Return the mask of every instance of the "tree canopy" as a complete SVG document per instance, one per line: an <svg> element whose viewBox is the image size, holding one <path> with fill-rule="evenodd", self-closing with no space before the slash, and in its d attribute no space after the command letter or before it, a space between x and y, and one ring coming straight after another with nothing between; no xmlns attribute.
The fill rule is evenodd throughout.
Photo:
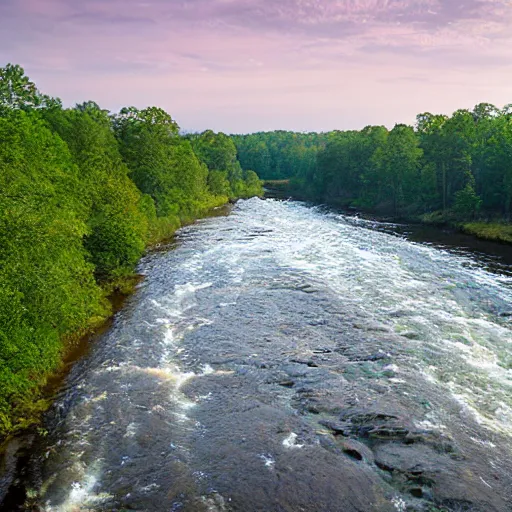
<svg viewBox="0 0 512 512"><path fill-rule="evenodd" d="M510 219L512 212L512 110L510 104L501 109L488 103L482 103L469 110L459 109L450 116L425 112L417 116L415 128L398 124L391 131L381 126L369 126L360 131L336 131L319 134L306 134L281 131L233 136L243 169L254 169L263 179L290 179L296 193L306 198L349 206L354 206L385 214L404 217L432 216L440 219L466 221L476 218L491 219Z"/></svg>
<svg viewBox="0 0 512 512"><path fill-rule="evenodd" d="M0 69L0 435L27 424L33 411L41 408L36 395L47 377L60 363L63 353L76 338L96 325L109 314L110 306L106 297L130 275L146 247L168 237L181 225L234 198L263 194L261 183L253 171L244 173L238 163L234 143L226 135L207 132L196 139L180 136L178 125L166 111L156 107L141 109L127 106L114 115L90 100L65 110L59 100L42 94L19 66L10 64ZM210 153L203 151L209 143Z"/></svg>

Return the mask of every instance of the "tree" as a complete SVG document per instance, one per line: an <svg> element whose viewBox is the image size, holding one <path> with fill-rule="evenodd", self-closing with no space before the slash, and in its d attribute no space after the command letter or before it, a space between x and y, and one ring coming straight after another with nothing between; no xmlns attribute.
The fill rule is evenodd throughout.
<svg viewBox="0 0 512 512"><path fill-rule="evenodd" d="M107 112L102 110L94 102L87 102L73 109L47 112L45 118L52 127L67 143L78 169L83 202L87 209L87 224L90 229L84 239L84 245L91 255L91 260L94 264L96 275L101 279L114 278L130 273L143 252L148 229L147 220L140 208L141 194L128 176L128 170L119 152L118 144L110 127L110 120Z"/></svg>
<svg viewBox="0 0 512 512"><path fill-rule="evenodd" d="M263 195L263 190L261 181L258 176L254 171L249 170L245 172L245 182L244 193L245 197L259 196Z"/></svg>
<svg viewBox="0 0 512 512"><path fill-rule="evenodd" d="M208 172L208 187L211 193L218 196L222 196L229 197L232 193L226 171L213 170Z"/></svg>
<svg viewBox="0 0 512 512"><path fill-rule="evenodd" d="M482 201L475 192L474 183L474 177L468 172L468 181L464 188L456 192L455 196L454 211L460 220L472 220L480 208Z"/></svg>
<svg viewBox="0 0 512 512"><path fill-rule="evenodd" d="M165 111L154 107L140 111L131 107L121 110L120 114L113 117L113 124L123 157L130 171L130 175L139 189L154 200L158 217L167 218L174 225L182 219L191 218L210 205L207 184L208 169L198 159L192 149L190 142L179 137L179 127Z"/></svg>
<svg viewBox="0 0 512 512"><path fill-rule="evenodd" d="M123 289L147 244L158 242L170 236L182 223L226 202L228 194L238 197L261 193L261 184L253 172L243 173L236 159L236 149L228 136L215 137L217 155L230 161L226 170L212 171L195 155L190 141L180 136L178 126L169 114L156 107L139 110L130 106L113 117L94 102L88 101L64 110L60 102L41 94L19 66L7 65L0 73L0 435L27 425L41 409L38 393L50 373L56 369L69 345L108 316L110 308L105 296L117 287Z"/></svg>
<svg viewBox="0 0 512 512"><path fill-rule="evenodd" d="M200 134L190 137L193 149L197 156L207 167L210 172L215 171L225 172L230 185L231 191L229 195L232 197L239 196L240 187L244 188L242 184L244 178L242 169L237 158L237 150L233 141L226 135L222 133L214 133L211 129Z"/></svg>
<svg viewBox="0 0 512 512"><path fill-rule="evenodd" d="M0 401L0 435L14 425L13 405L33 407L33 391L59 363L63 347L62 338L86 329L106 312L101 289L96 285L93 275L93 266L88 262L82 241L88 230L85 210L82 206L78 170L66 145L59 136L51 132L36 114L14 109L0 118Z"/></svg>
<svg viewBox="0 0 512 512"><path fill-rule="evenodd" d="M9 109L19 109L28 110L41 107L52 108L61 106L61 100L41 94L34 83L26 76L23 68L19 65L7 64L4 68L0 68L0 115L5 115Z"/></svg>
<svg viewBox="0 0 512 512"><path fill-rule="evenodd" d="M305 176L312 177L316 169L316 155L318 151L325 143L327 138L324 134L308 133L298 133L279 130L272 132L263 132L247 135L236 135L231 137L236 146L241 167L245 170L254 170L261 178L270 180L294 178L305 181Z"/></svg>
<svg viewBox="0 0 512 512"><path fill-rule="evenodd" d="M383 150L381 163L383 171L387 177L395 215L400 215L405 207L413 204L418 194L419 173L420 162L423 152L412 128L408 126L399 124L394 127L389 134L386 145Z"/></svg>

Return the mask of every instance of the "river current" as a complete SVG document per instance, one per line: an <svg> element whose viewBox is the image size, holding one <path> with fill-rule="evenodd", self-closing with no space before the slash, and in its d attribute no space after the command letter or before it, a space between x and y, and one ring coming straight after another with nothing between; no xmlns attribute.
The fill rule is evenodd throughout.
<svg viewBox="0 0 512 512"><path fill-rule="evenodd" d="M32 458L27 510L53 511L162 511L369 512L512 511L512 279L506 270L493 272L473 254L409 240L391 226L349 217L296 202L252 199L236 203L229 215L205 219L181 230L170 249L145 256L138 271L146 277L107 333L96 342L90 354L74 367L46 422L49 433Z"/></svg>

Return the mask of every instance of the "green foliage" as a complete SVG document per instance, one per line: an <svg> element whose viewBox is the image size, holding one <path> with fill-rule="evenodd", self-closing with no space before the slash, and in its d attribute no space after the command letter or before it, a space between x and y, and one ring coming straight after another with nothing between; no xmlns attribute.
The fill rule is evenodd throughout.
<svg viewBox="0 0 512 512"><path fill-rule="evenodd" d="M177 222L192 218L201 213L209 202L209 193L207 185L208 169L196 156L189 141L178 136L178 126L169 116L159 109L152 108L141 111L131 108L122 110L120 114L114 117L114 128L120 144L121 152L130 171L130 176L140 190L155 201L157 218L165 217Z"/></svg>
<svg viewBox="0 0 512 512"><path fill-rule="evenodd" d="M89 102L70 110L49 111L45 116L50 125L67 143L79 171L80 188L84 205L87 209L87 224L89 228L84 241L85 248L89 251L97 276L104 279L130 273L143 252L148 228L147 219L140 206L141 194L128 176L128 169L122 160L115 137L111 131L109 115L93 103Z"/></svg>
<svg viewBox="0 0 512 512"><path fill-rule="evenodd" d="M23 68L19 65L7 64L4 68L0 68L0 115L5 115L9 110L16 109L30 110L43 107L48 108L58 108L61 104L59 99L55 99L41 94L34 83L26 76Z"/></svg>
<svg viewBox="0 0 512 512"><path fill-rule="evenodd" d="M237 135L232 137L237 149L240 162L243 169L255 171L260 178L266 180L277 180L295 177L309 181L311 180L316 168L316 155L319 149L323 147L327 139L327 134L305 133L298 133L283 131L263 132L247 135Z"/></svg>
<svg viewBox="0 0 512 512"><path fill-rule="evenodd" d="M207 166L209 173L208 185L211 193L215 195L228 196L232 198L243 198L263 195L262 184L254 171L247 170L243 171L237 157L237 149L232 139L223 133L217 133L210 130L189 137L195 152L203 163Z"/></svg>
<svg viewBox="0 0 512 512"><path fill-rule="evenodd" d="M238 179L242 179L242 170L237 159L237 152L235 144L229 137L222 133L215 134L212 130L207 130L201 134L192 136L190 138L195 152L203 163L211 170L223 171L227 172L227 177L230 183Z"/></svg>
<svg viewBox="0 0 512 512"><path fill-rule="evenodd" d="M464 220L473 219L481 207L482 201L476 193L474 187L474 179L470 179L464 188L456 192L453 210L459 219Z"/></svg>
<svg viewBox="0 0 512 512"><path fill-rule="evenodd" d="M7 64L6 67L0 69L0 112L4 114L10 109L15 109L35 107L39 106L41 102L41 97L34 83L29 80L25 75L23 68L17 65Z"/></svg>
<svg viewBox="0 0 512 512"><path fill-rule="evenodd" d="M379 213L410 218L436 218L435 223L450 220L471 220L475 217L510 220L512 212L512 108L509 104L501 110L490 104L482 103L470 110L457 110L451 117L426 112L418 115L415 129L399 124L390 131L380 126L369 126L360 131L337 131L321 134L301 134L281 131L233 136L243 169L253 168L264 179L290 178L290 186L299 197L346 206L355 206Z"/></svg>
<svg viewBox="0 0 512 512"><path fill-rule="evenodd" d="M424 152L418 147L419 143L412 128L404 125L396 125L390 133L386 143L380 155L380 160L378 164L388 186L385 189L393 205L393 213L398 216L416 200L417 192L417 187L420 181L418 172L420 159Z"/></svg>
<svg viewBox="0 0 512 512"><path fill-rule="evenodd" d="M0 433L10 426L12 405L23 400L59 362L62 348L61 338L86 329L92 318L105 314L101 291L93 279L93 267L89 262L81 240L88 230L84 210L81 204L77 169L66 146L60 138L49 130L35 115L14 110L0 119L0 267L0 414L2 423Z"/></svg>
<svg viewBox="0 0 512 512"><path fill-rule="evenodd" d="M464 232L477 236L484 239L512 244L512 224L499 223L473 222L463 224L463 228Z"/></svg>
<svg viewBox="0 0 512 512"><path fill-rule="evenodd" d="M244 193L245 197L262 196L263 194L263 188L262 183L257 174L253 170L249 170L245 172L244 187Z"/></svg>
<svg viewBox="0 0 512 512"><path fill-rule="evenodd" d="M64 110L59 102L41 94L19 66L10 65L0 69L0 435L28 425L49 404L37 397L48 376L60 365L67 344L102 321L111 312L105 294L130 280L134 267L148 244L153 244L171 236L181 225L234 198L262 194L261 184L254 172L243 172L236 158L236 147L226 135L206 132L197 147L197 156L192 146L198 141L180 136L178 126L168 113L155 107L140 110L129 106L113 116L91 101Z"/></svg>
<svg viewBox="0 0 512 512"><path fill-rule="evenodd" d="M213 170L208 173L208 187L211 193L217 196L221 196L230 197L231 193L230 183L227 176L227 171Z"/></svg>

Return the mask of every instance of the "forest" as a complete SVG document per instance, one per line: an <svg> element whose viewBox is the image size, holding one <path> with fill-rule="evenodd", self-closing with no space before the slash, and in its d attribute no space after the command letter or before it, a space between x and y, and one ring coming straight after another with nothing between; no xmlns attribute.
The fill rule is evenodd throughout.
<svg viewBox="0 0 512 512"><path fill-rule="evenodd" d="M28 425L47 404L38 394L47 379L59 366L65 353L82 336L102 323L112 313L108 297L114 289L123 287L133 275L136 264L146 248L168 238L182 225L231 200L263 194L262 185L256 174L250 170L243 171L237 159L235 145L228 136L210 131L182 137L178 125L167 112L157 107L138 109L130 106L112 114L90 101L65 109L59 99L42 94L20 66L10 64L0 70L0 436Z"/></svg>
<svg viewBox="0 0 512 512"><path fill-rule="evenodd" d="M451 117L428 113L418 114L415 127L398 124L390 130L382 126L369 126L360 131L335 131L327 133L297 133L282 131L231 136L211 131L183 135L174 119L159 107L126 107L113 114L90 100L67 109L59 99L42 94L20 66L10 64L0 70L0 436L29 425L46 404L39 392L71 346L82 336L99 326L113 311L108 295L127 286L145 249L170 237L181 226L232 200L264 194L261 180L290 180L290 190L296 197L343 207L351 207L391 217L438 223L457 223L477 235L512 242L512 105L502 109L483 103L470 110L457 110Z"/></svg>
<svg viewBox="0 0 512 512"><path fill-rule="evenodd" d="M264 180L290 179L291 192L302 198L346 207L352 207L392 217L438 223L462 223L467 230L512 242L512 229L505 224L496 224L510 221L512 210L512 104L500 109L490 104L481 103L472 110L457 110L452 116L424 113L417 115L415 127L399 124L390 130L382 126L369 126L360 131L335 131L321 134L284 132L280 131L233 136L242 167L254 169Z"/></svg>

